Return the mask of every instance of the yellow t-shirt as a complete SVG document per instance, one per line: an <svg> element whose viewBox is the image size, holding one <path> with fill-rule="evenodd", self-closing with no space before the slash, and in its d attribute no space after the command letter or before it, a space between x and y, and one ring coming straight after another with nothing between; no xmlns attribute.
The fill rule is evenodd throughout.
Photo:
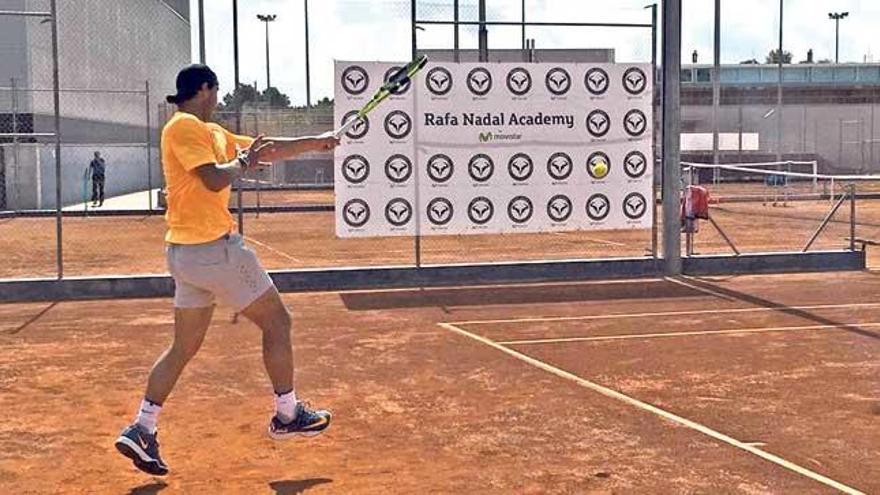
<svg viewBox="0 0 880 495"><path fill-rule="evenodd" d="M230 186L215 193L206 187L196 172L196 168L202 165L228 163L234 159L239 147L246 148L253 142L252 138L232 134L217 124L204 122L194 115L183 112L176 112L162 130L161 152L166 188L167 207L165 217L168 228L165 238L166 242L177 244L197 244L213 241L235 230L235 223L228 209Z"/></svg>

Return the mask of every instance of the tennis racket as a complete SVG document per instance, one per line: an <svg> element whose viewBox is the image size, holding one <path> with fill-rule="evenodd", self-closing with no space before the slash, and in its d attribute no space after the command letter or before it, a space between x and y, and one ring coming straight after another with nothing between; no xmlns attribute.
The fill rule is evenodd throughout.
<svg viewBox="0 0 880 495"><path fill-rule="evenodd" d="M413 77L427 64L428 60L427 56L423 55L409 63L390 76L387 80L365 105L339 128L332 132L338 140L346 133L359 121L366 115L392 94L410 82Z"/></svg>

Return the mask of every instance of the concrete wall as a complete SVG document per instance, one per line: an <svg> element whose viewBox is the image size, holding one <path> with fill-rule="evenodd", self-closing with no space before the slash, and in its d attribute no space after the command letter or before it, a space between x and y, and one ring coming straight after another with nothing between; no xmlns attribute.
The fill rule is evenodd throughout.
<svg viewBox="0 0 880 495"><path fill-rule="evenodd" d="M63 150L64 204L81 201L82 172L96 148L106 152L111 167L108 172L107 195L114 195L147 188L146 169L147 113L173 91L176 73L191 60L189 10L187 0L79 0L58 2L59 60ZM17 111L33 113L34 132L52 132L53 97L51 92L24 91L24 88L45 89L52 88L51 28L37 19L0 16L0 87L10 85L9 78L16 77L18 86ZM8 208L54 207L54 149L49 145L27 153L19 153L17 160L4 152L3 186ZM1 10L48 10L48 0L0 0ZM0 114L10 114L12 109L10 92L0 90ZM155 112L152 112L153 143L157 145ZM155 184L161 183L157 161L154 157ZM145 91L147 80L150 86L148 107ZM132 91L137 93L124 94L117 91ZM120 146L127 142L136 146Z"/></svg>
<svg viewBox="0 0 880 495"><path fill-rule="evenodd" d="M62 148L62 205L67 206L84 202L84 173L93 158L94 151L100 151L107 164L105 186L105 196L110 197L146 189L148 182L146 161L147 149L141 146L109 147L101 144L68 145ZM56 165L54 146L38 145L41 180L41 203L35 207L55 209L55 169ZM153 148L152 153L152 166L149 171L152 179L152 187L159 187L163 183L157 157L158 149ZM91 183L86 186L86 199L91 197Z"/></svg>
<svg viewBox="0 0 880 495"><path fill-rule="evenodd" d="M816 155L824 172L833 173L851 172L868 173L880 173L880 109L873 103L839 104L804 103L783 105L782 155ZM776 105L758 104L724 105L719 110L719 132L726 133L746 132L759 134L759 152L755 155L775 155L778 148L776 112L765 118L766 114L774 109ZM712 106L700 105L682 106L682 132L712 132ZM750 153L746 153L735 161L748 161ZM737 153L726 153L731 157Z"/></svg>

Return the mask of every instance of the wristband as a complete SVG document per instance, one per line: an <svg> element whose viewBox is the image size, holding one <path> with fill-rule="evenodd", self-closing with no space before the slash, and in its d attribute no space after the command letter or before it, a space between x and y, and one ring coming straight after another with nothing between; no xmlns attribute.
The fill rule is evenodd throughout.
<svg viewBox="0 0 880 495"><path fill-rule="evenodd" d="M247 170L250 166L249 157L249 153L247 150L243 150L238 153L237 158L237 163L241 166L242 170Z"/></svg>

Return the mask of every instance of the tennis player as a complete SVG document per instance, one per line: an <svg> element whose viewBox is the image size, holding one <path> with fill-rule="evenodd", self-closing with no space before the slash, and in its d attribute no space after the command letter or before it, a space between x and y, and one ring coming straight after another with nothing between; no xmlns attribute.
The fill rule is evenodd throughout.
<svg viewBox="0 0 880 495"><path fill-rule="evenodd" d="M123 430L115 443L116 448L141 470L153 475L166 475L169 469L160 456L157 438L157 422L162 406L188 362L199 350L211 320L216 299L256 323L262 331L263 360L275 392L275 413L269 424L269 436L275 439L317 435L329 427L331 412L311 409L295 396L293 385L293 361L290 335L291 317L272 281L254 253L236 232L236 225L228 209L231 184L244 171L264 163L293 157L304 152L333 149L339 141L330 133L314 137L288 138L252 138L235 135L210 120L218 102L218 78L206 65L190 65L179 72L176 81L177 93L166 98L179 108L162 130L161 149L162 165L167 188L166 234L168 267L175 283L175 318L173 342L153 366L135 422Z"/></svg>

